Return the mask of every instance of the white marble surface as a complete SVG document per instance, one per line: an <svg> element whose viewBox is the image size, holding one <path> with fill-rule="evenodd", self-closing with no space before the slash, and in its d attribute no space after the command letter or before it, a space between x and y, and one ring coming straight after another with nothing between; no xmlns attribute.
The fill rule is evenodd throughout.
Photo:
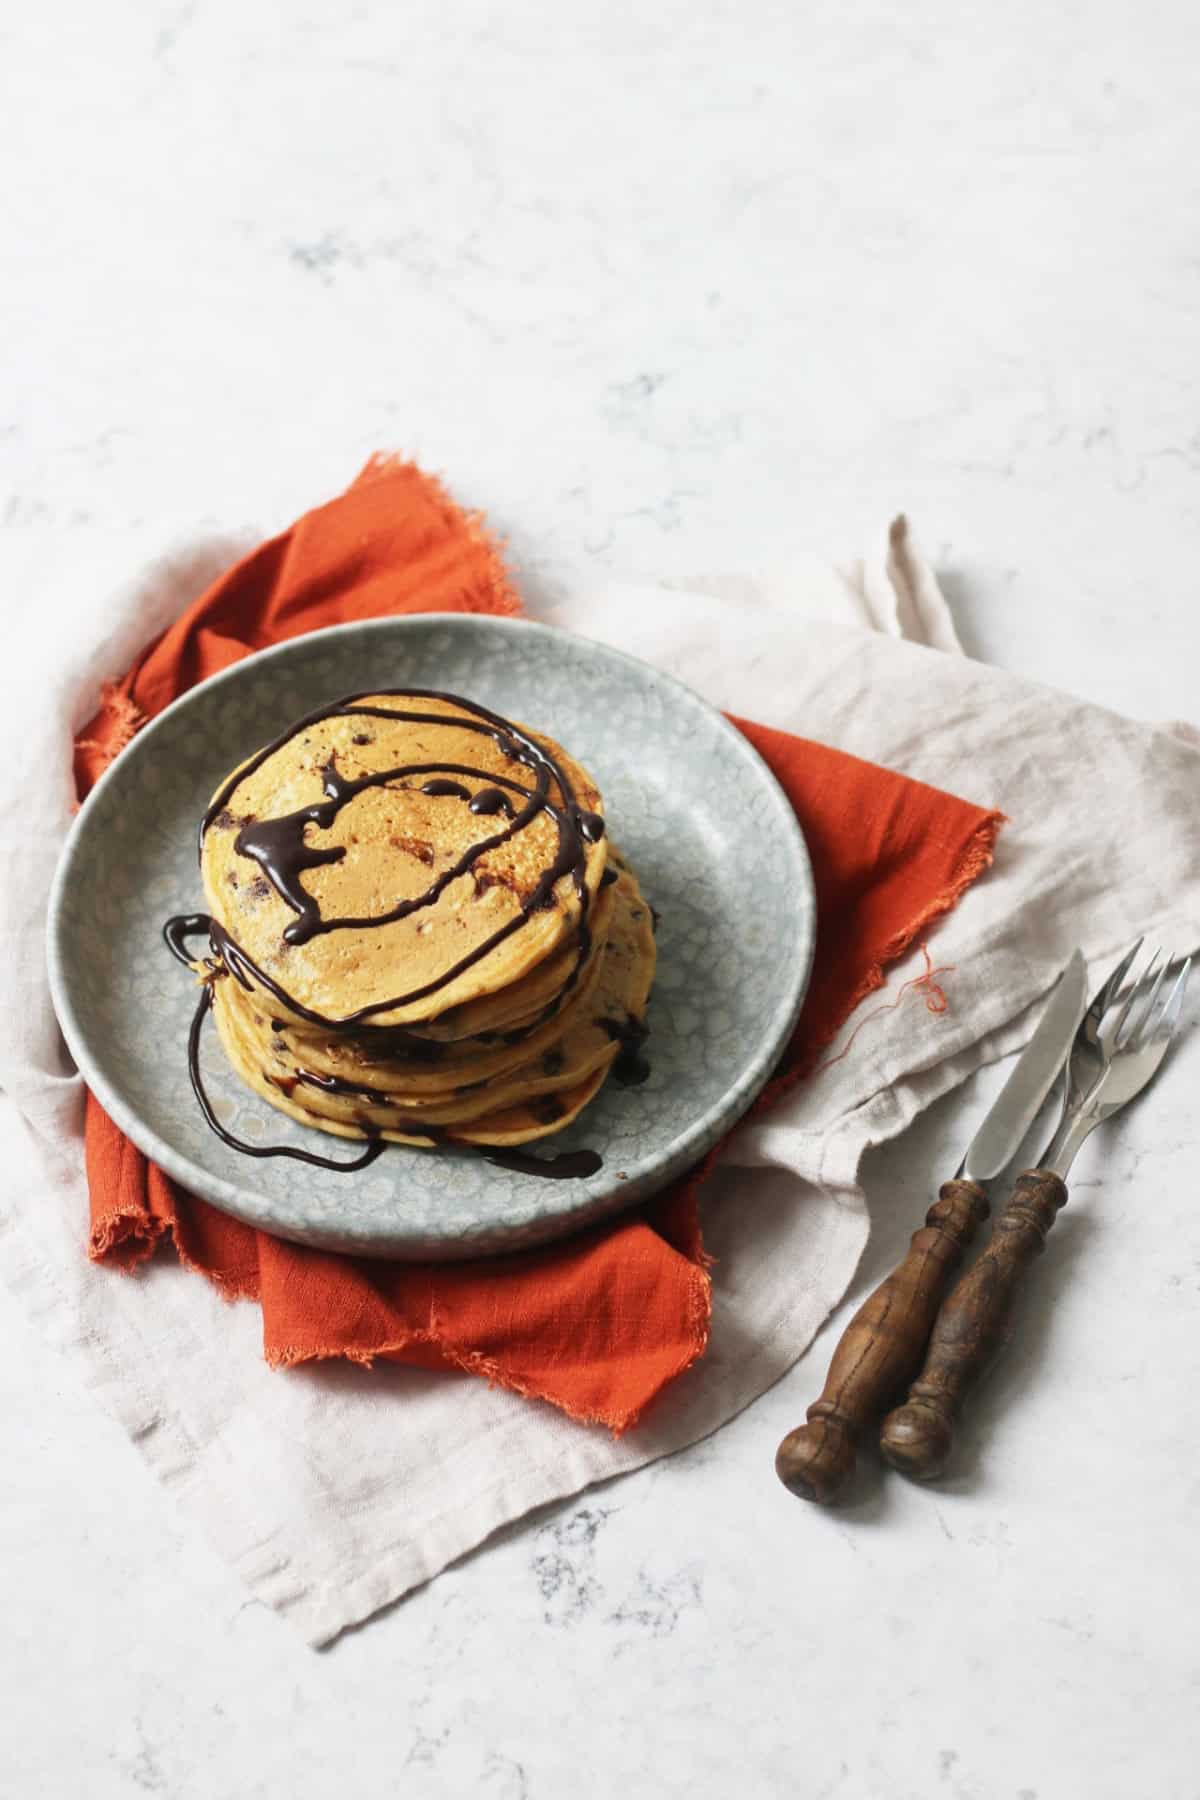
<svg viewBox="0 0 1200 1800"><path fill-rule="evenodd" d="M300 4L282 12L204 0L160 6L49 0L3 35L5 191L0 507L8 547L31 533L76 534L83 568L106 536L285 521L381 446L412 450L509 534L529 594L546 602L586 558L618 574L683 581L770 573L804 549L849 553L904 506L940 570L970 651L1137 714L1196 718L1200 539L1200 28L1184 0L962 4L622 6ZM19 1311L0 1302L0 1555L5 1583L0 1792L17 1796L417 1796L803 1795L814 1800L1062 1800L1195 1795L1198 1293L1195 1034L1157 1094L1083 1156L1075 1196L1035 1277L1021 1342L977 1404L959 1477L934 1495L868 1471L855 1506L826 1516L791 1501L770 1475L773 1446L817 1389L836 1327L894 1257L996 1073L941 1106L867 1171L879 1225L850 1301L791 1377L708 1443L523 1526L320 1657L244 1595Z"/></svg>

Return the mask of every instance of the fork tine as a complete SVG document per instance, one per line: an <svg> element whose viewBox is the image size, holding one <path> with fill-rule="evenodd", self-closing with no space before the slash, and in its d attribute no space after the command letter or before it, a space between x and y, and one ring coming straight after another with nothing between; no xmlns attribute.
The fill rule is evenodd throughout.
<svg viewBox="0 0 1200 1800"><path fill-rule="evenodd" d="M1135 1002L1142 1002L1150 988L1152 976L1162 954L1161 947L1154 951L1144 971L1136 983L1132 984L1113 1029L1112 1040L1113 1050L1119 1049L1132 1040L1134 1035L1131 1017ZM1144 1023L1147 1014L1144 1007L1139 1016L1139 1023Z"/></svg>
<svg viewBox="0 0 1200 1800"><path fill-rule="evenodd" d="M1087 1020L1092 1026L1098 1025L1116 996L1132 964L1142 948L1144 937L1140 937L1127 954L1116 966L1097 993L1088 1009Z"/></svg>
<svg viewBox="0 0 1200 1800"><path fill-rule="evenodd" d="M1131 1025L1129 1033L1129 1047L1140 1048L1150 1039L1150 1024L1165 977L1170 973L1174 963L1173 957L1167 957L1156 976L1147 999L1137 1018L1136 1024Z"/></svg>
<svg viewBox="0 0 1200 1800"><path fill-rule="evenodd" d="M1155 1038L1164 1036L1169 1040L1178 1025L1182 1010L1188 978L1192 965L1192 958L1188 957L1182 965L1155 1027Z"/></svg>

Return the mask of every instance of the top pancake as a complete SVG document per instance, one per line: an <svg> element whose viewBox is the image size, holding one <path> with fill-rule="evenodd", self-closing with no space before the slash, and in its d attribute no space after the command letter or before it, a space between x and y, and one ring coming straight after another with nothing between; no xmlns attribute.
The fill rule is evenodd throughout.
<svg viewBox="0 0 1200 1800"><path fill-rule="evenodd" d="M426 1021L516 983L578 932L581 910L572 863L590 901L599 888L608 851L604 837L582 838L571 820L573 806L600 817L600 798L592 778L550 739L517 726L518 737L452 698L377 694L337 704L246 763L219 789L201 844L201 870L212 916L290 1005L333 1024L401 1025ZM425 793L424 785L450 782L457 791ZM470 802L489 789L482 806L498 809L472 812ZM531 803L540 777L548 805ZM400 918L387 916L406 904L413 908ZM527 911L540 892L545 903Z"/></svg>

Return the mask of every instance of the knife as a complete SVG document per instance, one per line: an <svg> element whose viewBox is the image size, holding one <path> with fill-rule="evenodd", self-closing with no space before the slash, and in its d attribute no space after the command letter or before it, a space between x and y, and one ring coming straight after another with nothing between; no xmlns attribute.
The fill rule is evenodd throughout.
<svg viewBox="0 0 1200 1800"><path fill-rule="evenodd" d="M886 1461L903 1473L924 1481L942 1474L952 1452L961 1405L1013 1333L1015 1300L1026 1270L1042 1252L1048 1234L1068 1197L1067 1178L1078 1150L1093 1130L1138 1096L1157 1073L1179 1021L1192 960L1170 958L1158 969L1158 952L1125 994L1121 986L1141 947L1140 940L1112 973L1092 1002L1068 1060L1060 1119L1037 1166L1022 1173L992 1232L990 1243L940 1308L928 1342L923 1367L905 1402L884 1420L879 1446ZM1160 1013L1154 1010L1167 973L1175 976ZM1119 1010L1115 1026L1101 1034L1101 1025L1111 1026L1107 1013Z"/></svg>
<svg viewBox="0 0 1200 1800"><path fill-rule="evenodd" d="M879 1417L916 1374L945 1290L979 1224L988 1216L987 1183L999 1175L1013 1158L1067 1057L1087 1003L1086 963L1077 949L1062 972L1033 1035L973 1139L954 1177L943 1184L903 1261L867 1299L848 1324L836 1348L821 1396L807 1409L806 1422L783 1438L776 1456L776 1472L785 1486L799 1497L825 1504L838 1498L853 1472L862 1429Z"/></svg>

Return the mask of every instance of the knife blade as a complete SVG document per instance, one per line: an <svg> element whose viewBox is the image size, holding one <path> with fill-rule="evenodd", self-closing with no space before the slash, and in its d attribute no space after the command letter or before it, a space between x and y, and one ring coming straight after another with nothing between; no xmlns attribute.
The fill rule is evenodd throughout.
<svg viewBox="0 0 1200 1800"><path fill-rule="evenodd" d="M956 1176L983 1184L995 1178L1009 1165L1063 1066L1087 1004L1087 966L1078 948L1062 971L1033 1034L971 1142Z"/></svg>
<svg viewBox="0 0 1200 1800"><path fill-rule="evenodd" d="M954 1178L944 1183L902 1262L857 1310L837 1345L821 1395L808 1409L805 1423L788 1434L778 1447L775 1466L781 1482L798 1496L825 1504L839 1497L853 1473L860 1433L880 1416L916 1375L946 1288L979 1224L988 1216L987 1183L1002 1172L1014 1156L1068 1056L1086 1005L1086 964L1077 950L1064 968L1030 1040L974 1136Z"/></svg>

